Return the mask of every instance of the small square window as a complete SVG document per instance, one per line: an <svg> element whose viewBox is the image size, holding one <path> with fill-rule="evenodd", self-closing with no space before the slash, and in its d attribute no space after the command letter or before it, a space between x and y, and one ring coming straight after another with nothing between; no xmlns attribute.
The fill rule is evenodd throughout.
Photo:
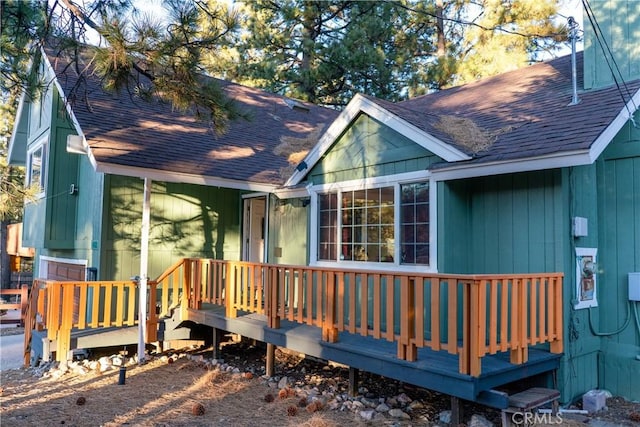
<svg viewBox="0 0 640 427"><path fill-rule="evenodd" d="M28 188L36 187L39 188L38 196L44 197L46 180L47 149L47 145L45 142L41 142L33 149L28 152L27 174L26 179L26 184Z"/></svg>

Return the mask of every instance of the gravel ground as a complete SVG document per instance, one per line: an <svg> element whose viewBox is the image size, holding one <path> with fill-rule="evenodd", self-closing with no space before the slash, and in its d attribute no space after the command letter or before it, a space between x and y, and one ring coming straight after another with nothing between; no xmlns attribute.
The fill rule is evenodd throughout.
<svg viewBox="0 0 640 427"><path fill-rule="evenodd" d="M244 377L214 374L201 363L187 362L194 357L207 360L211 355L211 349L190 349L186 358L173 365L168 363L167 354L176 356L178 352L166 352L164 358L156 357L149 368L132 367L132 373L143 391L153 390L159 396L179 395L182 403L174 408L165 408L164 412L147 409L149 402L134 389L128 397L119 395L126 389L113 386L116 376L88 374L84 377L66 373L58 378L45 374L46 379L40 377L45 370L24 369L2 372L2 393L0 397L0 414L4 420L12 420L11 425L38 425L42 420L33 412L36 407L44 418L55 412L68 425L120 425L124 419L109 412L113 405L108 402L124 404L136 422L130 425L176 426L181 425L211 425L211 419L228 420L232 426L272 425L305 425L309 427L324 427L348 425L368 425L419 426L446 425L438 422L442 413L450 408L450 398L445 395L364 372L360 372L359 399L366 402L372 400L391 402L404 394L412 400L411 408L402 407L411 416L411 420L395 420L382 415L370 420L360 418L357 411L325 409L318 414L310 414L299 408L294 419L286 413L300 400L300 391L312 388L322 395L345 395L348 388L348 369L343 366L312 359L280 349L276 350L276 377L269 379L263 378L265 363L265 348L261 345L253 345L249 340L236 343L224 343L221 354L225 362L241 374L248 372L253 373L253 380L246 382ZM562 426L612 426L640 426L640 403L631 403L617 396L607 400L607 410L591 416L563 414ZM466 402L463 409L467 424L473 414L480 415L495 425L500 426L500 411ZM266 396L271 393L277 396L278 389L272 389L282 377L287 377L289 385L299 392L286 402L275 399L278 405L265 405ZM73 406L80 392L88 401L101 402L98 407L107 411L107 415L100 418L83 420L82 416L87 416L86 409ZM190 404L202 400L210 421L192 417ZM23 333L22 328L1 328L1 335ZM233 399L222 397L222 389L233 393ZM108 354L108 348L105 353L92 354L93 361ZM25 402L42 401L36 406L24 407ZM207 377L206 393L202 391L202 380ZM60 396L50 394L53 387ZM173 413L172 417L167 418L166 411ZM225 421L212 424L225 426Z"/></svg>

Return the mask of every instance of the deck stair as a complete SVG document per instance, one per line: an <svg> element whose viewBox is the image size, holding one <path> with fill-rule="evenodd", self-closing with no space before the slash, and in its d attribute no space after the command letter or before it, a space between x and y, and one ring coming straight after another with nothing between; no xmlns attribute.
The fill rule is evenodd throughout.
<svg viewBox="0 0 640 427"><path fill-rule="evenodd" d="M502 410L502 427L510 427L512 419L517 416L516 422L520 425L527 425L529 420L534 423L534 417L527 417L526 414L530 414L535 410L551 402L552 408L551 416L555 416L558 412L558 400L560 397L560 392L554 389L538 387L534 387L512 395L508 399L509 407Z"/></svg>

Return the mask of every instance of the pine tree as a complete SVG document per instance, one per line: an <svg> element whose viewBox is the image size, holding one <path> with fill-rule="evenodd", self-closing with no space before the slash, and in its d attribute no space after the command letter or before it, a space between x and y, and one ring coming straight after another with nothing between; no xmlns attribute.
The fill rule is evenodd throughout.
<svg viewBox="0 0 640 427"><path fill-rule="evenodd" d="M237 29L237 20L222 7L209 7L206 3L177 0L164 1L163 6L167 9L166 22L158 22L134 8L130 0L109 1L99 0L80 6L70 0L61 0L52 4L54 9L47 9L48 2L2 1L2 90L10 90L15 85L32 92L38 85L27 72L29 61L37 61L39 49L46 44L54 47L57 54L71 57L72 69L80 74L80 80L85 72L96 72L102 79L105 89L113 91L127 90L141 97L160 97L171 102L176 109L193 112L199 119L208 120L219 131L223 131L228 121L240 116L233 103L225 97L215 80L203 77L203 57L217 51ZM90 70L81 65L80 61L91 62L94 67Z"/></svg>

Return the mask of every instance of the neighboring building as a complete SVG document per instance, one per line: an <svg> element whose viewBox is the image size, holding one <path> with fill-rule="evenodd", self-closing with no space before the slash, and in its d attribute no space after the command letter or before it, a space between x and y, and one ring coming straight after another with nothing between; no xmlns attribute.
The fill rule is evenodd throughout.
<svg viewBox="0 0 640 427"><path fill-rule="evenodd" d="M206 126L156 103L152 106L97 91L95 86L87 86L88 107L77 100L72 109L65 106L66 87L76 82L61 79L39 102L21 104L17 130L11 142L10 161L27 165L28 182L39 182L45 190L39 202L25 206L24 243L37 249L36 277L84 277L87 267L95 267L99 279L124 279L138 273L142 178L152 179L150 267L152 279L179 257L188 256L289 264L467 274L564 272L565 350L557 383L565 403L596 387L633 399L640 399L640 325L631 321L638 304L630 297L629 273L640 272L640 99L640 63L635 47L640 41L632 29L640 25L640 3L632 1L593 2L601 28L609 35L621 73L614 85L591 30L585 30L585 53L577 55L578 103L573 103L572 64L569 56L397 104L357 95L341 114L225 82L227 93L255 112L255 120L233 123L228 134L216 137ZM292 169L286 155L309 148L303 143L318 134L318 142ZM85 154L69 154L67 136L76 134L82 137L70 148ZM612 12L625 8L622 18Z"/></svg>

